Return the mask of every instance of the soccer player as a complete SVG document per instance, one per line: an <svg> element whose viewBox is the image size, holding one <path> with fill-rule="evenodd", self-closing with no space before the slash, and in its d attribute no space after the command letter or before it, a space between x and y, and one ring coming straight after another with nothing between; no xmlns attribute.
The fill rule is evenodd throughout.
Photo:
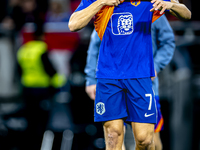
<svg viewBox="0 0 200 150"><path fill-rule="evenodd" d="M166 18L164 14L163 16L159 18L156 22L152 24L151 30L152 38L153 49L154 65L156 72L158 73L169 63L172 58L175 48L175 44L173 31ZM85 69L86 77L86 92L91 99L95 101L96 87L96 81L95 77L96 71L96 67L99 51L99 49L101 41L97 34L98 33L94 30L91 36L91 39L88 51L87 61ZM153 81L153 89L155 93L156 104L157 108L158 115L157 122L155 125L155 130L154 138L156 150L162 150L162 143L160 137L160 132L163 128L163 118L160 110L160 106L158 90L159 85L157 76Z"/></svg>
<svg viewBox="0 0 200 150"><path fill-rule="evenodd" d="M106 150L121 150L124 136L123 127L123 122L126 121L131 123L136 143L136 150L140 150L144 149L151 150L155 149L153 138L154 134L154 124L156 123L157 115L151 78L155 76L153 57L151 33L151 23L155 20L166 10L175 16L181 19L191 19L191 13L186 6L175 1L171 2L169 0L163 1L158 0L146 1L129 1L127 0L123 2L118 0L82 0L79 6L71 16L68 26L71 31L77 31L85 27L96 13L95 28L101 40L97 70L96 71L97 83L95 105L95 121L104 123L103 124L106 146Z"/></svg>

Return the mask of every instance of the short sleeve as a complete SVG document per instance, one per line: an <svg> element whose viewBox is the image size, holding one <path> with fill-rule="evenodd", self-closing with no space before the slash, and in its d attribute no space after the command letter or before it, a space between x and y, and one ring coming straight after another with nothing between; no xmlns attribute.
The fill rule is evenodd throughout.
<svg viewBox="0 0 200 150"><path fill-rule="evenodd" d="M91 5L94 1L97 1L95 0L82 0L81 2L75 11L76 12L84 9Z"/></svg>

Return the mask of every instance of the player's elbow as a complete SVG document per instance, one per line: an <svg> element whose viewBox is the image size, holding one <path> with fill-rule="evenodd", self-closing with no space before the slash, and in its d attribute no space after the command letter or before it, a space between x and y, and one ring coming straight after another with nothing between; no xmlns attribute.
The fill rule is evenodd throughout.
<svg viewBox="0 0 200 150"><path fill-rule="evenodd" d="M180 15L178 16L177 14L177 18L178 18L183 21L186 21L191 19L191 12L189 10L188 12L183 14L184 15Z"/></svg>
<svg viewBox="0 0 200 150"><path fill-rule="evenodd" d="M71 32L75 32L77 30L77 26L76 28L77 24L77 20L76 17L77 19L76 13L73 13L70 18L68 23L68 27Z"/></svg>
<svg viewBox="0 0 200 150"><path fill-rule="evenodd" d="M69 21L68 26L70 31L73 32L77 31L78 30L75 23L73 21Z"/></svg>
<svg viewBox="0 0 200 150"><path fill-rule="evenodd" d="M187 14L185 19L187 20L191 19L192 15L191 11L190 10Z"/></svg>
<svg viewBox="0 0 200 150"><path fill-rule="evenodd" d="M183 21L191 19L192 14L191 13L191 12L184 4L180 4L181 7L182 8L177 11L173 11L172 9L171 13L172 11L172 15L175 14L174 16L175 16L181 20L183 20ZM175 4L174 6L176 6Z"/></svg>
<svg viewBox="0 0 200 150"><path fill-rule="evenodd" d="M192 15L191 11L190 10L186 8L185 13L183 19L184 20L190 20Z"/></svg>
<svg viewBox="0 0 200 150"><path fill-rule="evenodd" d="M186 14L183 18L182 16L181 20L186 21L191 19L191 13Z"/></svg>
<svg viewBox="0 0 200 150"><path fill-rule="evenodd" d="M75 32L81 29L80 27L81 27L80 21L77 19L76 20L76 15L74 18L74 15L72 15L69 21L68 25L69 29L71 32Z"/></svg>

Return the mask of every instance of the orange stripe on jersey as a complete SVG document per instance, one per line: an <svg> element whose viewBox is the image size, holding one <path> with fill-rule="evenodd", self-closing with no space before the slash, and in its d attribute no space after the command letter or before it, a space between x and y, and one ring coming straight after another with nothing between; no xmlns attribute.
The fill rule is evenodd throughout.
<svg viewBox="0 0 200 150"><path fill-rule="evenodd" d="M158 10L154 11L153 14L152 23L156 21L159 17L160 17L165 13L160 14L160 11Z"/></svg>
<svg viewBox="0 0 200 150"><path fill-rule="evenodd" d="M153 131L156 132L160 132L162 127L164 123L164 120L162 116L155 130Z"/></svg>
<svg viewBox="0 0 200 150"><path fill-rule="evenodd" d="M104 33L106 29L108 23L112 15L114 10L114 6L105 6L100 9L102 10L98 10L100 11L95 15L95 19L94 23L95 29L97 32L100 39L102 40Z"/></svg>

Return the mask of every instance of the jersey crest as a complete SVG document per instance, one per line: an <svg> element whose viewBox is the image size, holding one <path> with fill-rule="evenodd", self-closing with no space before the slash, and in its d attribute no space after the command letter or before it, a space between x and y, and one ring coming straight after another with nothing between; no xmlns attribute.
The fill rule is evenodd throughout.
<svg viewBox="0 0 200 150"><path fill-rule="evenodd" d="M105 112L105 107L104 103L100 102L96 104L96 110L97 114L103 115Z"/></svg>
<svg viewBox="0 0 200 150"><path fill-rule="evenodd" d="M132 5L137 6L141 3L141 0L130 0Z"/></svg>

